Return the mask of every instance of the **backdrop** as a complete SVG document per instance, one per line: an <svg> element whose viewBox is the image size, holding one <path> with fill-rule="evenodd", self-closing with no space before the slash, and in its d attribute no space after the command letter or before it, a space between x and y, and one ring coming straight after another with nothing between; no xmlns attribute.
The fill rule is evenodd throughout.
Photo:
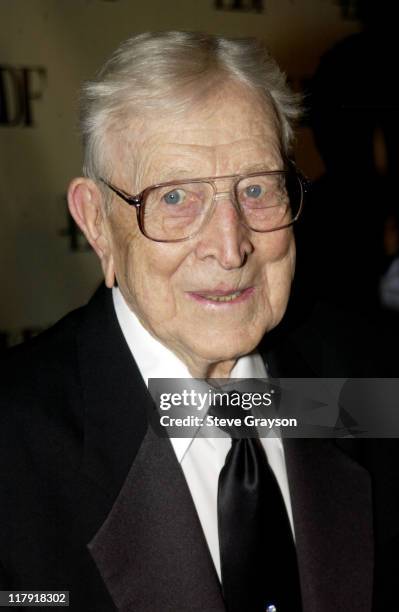
<svg viewBox="0 0 399 612"><path fill-rule="evenodd" d="M65 197L68 181L81 172L81 152L76 124L77 96L80 83L91 76L120 41L130 35L148 30L171 29L204 30L211 33L233 36L254 36L265 41L296 89L302 88L313 74L323 53L337 41L360 29L359 23L351 15L351 3L328 0L0 0L0 256L1 267L0 338L3 345L17 342L52 324L66 312L87 300L101 278L99 265L68 216ZM312 141L310 130L302 127L296 158L303 171L316 178L323 168Z"/></svg>

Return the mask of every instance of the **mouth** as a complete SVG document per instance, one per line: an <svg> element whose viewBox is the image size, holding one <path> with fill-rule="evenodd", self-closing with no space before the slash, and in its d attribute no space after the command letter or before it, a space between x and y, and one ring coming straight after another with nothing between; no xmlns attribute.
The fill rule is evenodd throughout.
<svg viewBox="0 0 399 612"><path fill-rule="evenodd" d="M231 305L243 302L251 296L254 290L253 286L240 290L235 289L227 290L211 290L188 292L188 295L195 300L202 303L218 305L223 305L227 304Z"/></svg>

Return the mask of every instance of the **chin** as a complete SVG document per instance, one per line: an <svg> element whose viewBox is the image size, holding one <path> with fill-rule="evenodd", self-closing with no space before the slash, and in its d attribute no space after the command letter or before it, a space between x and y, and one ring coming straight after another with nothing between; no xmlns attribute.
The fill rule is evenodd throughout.
<svg viewBox="0 0 399 612"><path fill-rule="evenodd" d="M225 336L217 341L208 335L203 337L203 342L195 347L195 353L205 361L214 363L226 361L234 360L253 351L258 346L263 334L256 337L249 338L248 333L242 334L243 338L237 337L237 331L226 333Z"/></svg>

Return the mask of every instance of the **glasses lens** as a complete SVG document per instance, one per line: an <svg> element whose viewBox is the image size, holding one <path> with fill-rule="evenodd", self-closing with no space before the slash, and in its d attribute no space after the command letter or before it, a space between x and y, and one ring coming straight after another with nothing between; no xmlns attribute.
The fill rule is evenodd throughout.
<svg viewBox="0 0 399 612"><path fill-rule="evenodd" d="M197 182L157 187L150 190L146 197L142 221L144 232L148 237L157 240L177 240L187 238L199 230L212 202L213 194L212 186L208 183Z"/></svg>
<svg viewBox="0 0 399 612"><path fill-rule="evenodd" d="M236 195L246 224L252 229L258 231L270 231L292 224L297 218L301 209L302 199L302 187L298 176L292 172L278 172L271 174L261 174L241 179L236 187Z"/></svg>
<svg viewBox="0 0 399 612"><path fill-rule="evenodd" d="M153 240L164 241L174 241L186 239L199 231L208 215L214 196L212 183L196 181L185 183L177 183L173 185L165 185L149 189L145 196L144 206L141 213L141 225L145 235ZM271 231L290 225L298 218L301 209L303 192L301 182L296 172L261 173L250 177L243 177L235 186L235 195L241 211L243 221L251 229L262 232Z"/></svg>

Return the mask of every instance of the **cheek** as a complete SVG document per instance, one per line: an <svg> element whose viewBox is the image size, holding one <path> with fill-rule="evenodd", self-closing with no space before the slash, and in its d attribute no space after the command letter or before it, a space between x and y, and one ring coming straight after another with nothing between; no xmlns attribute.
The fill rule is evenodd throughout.
<svg viewBox="0 0 399 612"><path fill-rule="evenodd" d="M175 290L180 268L185 259L185 254L180 248L172 250L169 246L151 242L144 237L136 235L130 237L129 241L124 241L122 247L118 251L116 264L118 283L129 304L138 315L149 323L164 322L174 317L177 311L177 306Z"/></svg>
<svg viewBox="0 0 399 612"><path fill-rule="evenodd" d="M266 241L262 246L260 259L261 259L262 278L263 288L263 299L267 308L273 310L273 319L280 319L283 315L288 298L295 268L295 243L292 230L283 230L280 236L276 231L275 236L270 236L271 239Z"/></svg>
<svg viewBox="0 0 399 612"><path fill-rule="evenodd" d="M287 229L269 233L270 234L259 234L257 253L258 252L265 268L269 268L276 267L283 262L295 256L295 243L292 228L287 228Z"/></svg>

